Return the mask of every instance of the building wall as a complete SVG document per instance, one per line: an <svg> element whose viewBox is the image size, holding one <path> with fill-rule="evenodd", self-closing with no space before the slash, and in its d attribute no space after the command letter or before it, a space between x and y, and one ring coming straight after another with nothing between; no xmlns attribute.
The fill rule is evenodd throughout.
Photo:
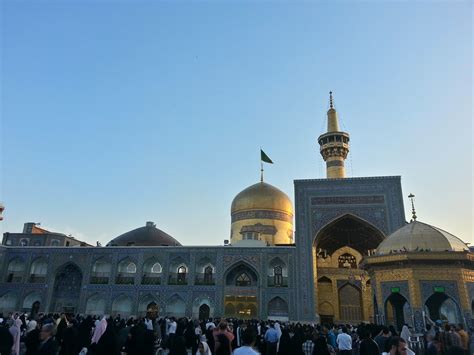
<svg viewBox="0 0 474 355"><path fill-rule="evenodd" d="M28 246L54 246L53 242L57 243L57 246L79 246L84 243L80 241L68 236L55 233L33 234L35 233L10 233L6 232L8 233L4 233L3 240L2 244L8 246L21 246L21 241L25 239L28 243Z"/></svg>
<svg viewBox="0 0 474 355"><path fill-rule="evenodd" d="M296 238L296 256L299 261L298 285L297 298L299 300L298 319L312 321L317 317L318 300L313 285L317 285L318 272L316 268L313 248L316 236L326 225L340 217L349 214L368 222L384 234L388 235L405 224L405 219L401 186L401 180L399 176L380 177L332 179L300 180L295 180L295 220L297 233Z"/></svg>
<svg viewBox="0 0 474 355"><path fill-rule="evenodd" d="M20 248L0 246L0 275L7 275L8 264L12 259L19 258L24 261L25 269L23 278L17 282L8 282L3 276L0 285L0 299L7 294L16 296L15 310L22 309L24 299L34 293L41 302L40 311L51 311L56 276L65 265L71 264L77 266L82 274L80 294L75 312L85 312L88 299L95 295L105 299L105 311L110 315L115 300L125 297L130 297L133 305L133 314L139 314L139 306L148 301L157 303L163 315L171 301L178 299L185 302L185 315L196 316L196 311L203 302L210 305L212 312L211 316L224 316L224 296L227 291L246 293L246 287L225 286L225 276L235 265L244 265L256 271L258 275L258 282L251 291L257 295L258 309L258 316L263 318L267 317L269 301L278 296L287 303L289 319L296 319L296 299L295 264L294 247L267 247L253 248L225 247L93 247L69 248L26 247ZM144 263L150 258L155 258L162 265L162 285L141 285ZM108 284L91 284L92 268L95 262L100 259L110 262L113 266ZM276 258L286 265L285 271L287 286L277 287L269 286L269 267ZM27 276L33 261L39 258L47 259L48 269L47 277L44 282L32 283ZM116 284L119 263L124 260L130 261L136 264L136 271L133 284ZM208 263L214 267L215 285L198 285L195 278ZM169 277L174 277L175 267L183 264L187 266L187 285L169 283Z"/></svg>
<svg viewBox="0 0 474 355"><path fill-rule="evenodd" d="M421 331L424 327L425 322L423 315L426 311L425 305L428 298L435 294L435 287L443 288L445 294L455 302L459 309L460 314L465 324L472 324L472 299L469 291L470 283L474 278L474 270L468 269L461 266L449 265L440 262L437 264L395 266L390 264L371 267L371 274L376 286L374 293L378 301L378 312L381 316L383 320L387 317L385 313L385 307L387 300L391 295L394 288L409 302L412 313L412 319L413 325L417 331Z"/></svg>

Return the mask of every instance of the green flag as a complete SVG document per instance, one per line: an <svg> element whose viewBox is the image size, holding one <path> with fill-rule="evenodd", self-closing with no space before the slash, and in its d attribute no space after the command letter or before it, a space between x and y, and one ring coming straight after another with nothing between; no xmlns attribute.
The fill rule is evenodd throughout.
<svg viewBox="0 0 474 355"><path fill-rule="evenodd" d="M268 163L273 164L273 161L267 156L265 152L261 149L261 161L264 162Z"/></svg>

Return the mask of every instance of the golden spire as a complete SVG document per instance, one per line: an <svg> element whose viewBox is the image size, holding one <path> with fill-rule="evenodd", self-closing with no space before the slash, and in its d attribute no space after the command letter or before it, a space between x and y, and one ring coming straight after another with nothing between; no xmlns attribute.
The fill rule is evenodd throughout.
<svg viewBox="0 0 474 355"><path fill-rule="evenodd" d="M411 222L416 221L417 218L415 209L414 204L414 200L415 194L414 196L411 192L408 196L408 197L411 201L412 209L412 218Z"/></svg>
<svg viewBox="0 0 474 355"><path fill-rule="evenodd" d="M320 148L320 152L326 163L326 168L327 178L345 178L345 173L344 160L345 160L349 151L349 142L350 138L348 133L340 131L339 127L337 111L334 107L333 93L331 90L329 93L329 101L330 107L327 113L328 121L327 132L318 137L318 141Z"/></svg>
<svg viewBox="0 0 474 355"><path fill-rule="evenodd" d="M327 112L328 122L328 127L327 132L339 132L339 128L338 117L337 112L334 107L333 100L332 91L329 92L330 96L330 108Z"/></svg>

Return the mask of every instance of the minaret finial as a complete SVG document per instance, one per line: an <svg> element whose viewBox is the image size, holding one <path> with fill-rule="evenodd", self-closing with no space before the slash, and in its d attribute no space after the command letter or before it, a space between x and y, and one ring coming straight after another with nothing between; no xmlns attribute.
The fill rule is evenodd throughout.
<svg viewBox="0 0 474 355"><path fill-rule="evenodd" d="M412 218L411 222L416 221L417 218L415 209L414 204L414 199L415 195L411 193L410 193L408 197L409 199L410 197L412 208Z"/></svg>
<svg viewBox="0 0 474 355"><path fill-rule="evenodd" d="M333 100L332 91L329 92L330 96L330 109L331 109L335 108L333 106Z"/></svg>

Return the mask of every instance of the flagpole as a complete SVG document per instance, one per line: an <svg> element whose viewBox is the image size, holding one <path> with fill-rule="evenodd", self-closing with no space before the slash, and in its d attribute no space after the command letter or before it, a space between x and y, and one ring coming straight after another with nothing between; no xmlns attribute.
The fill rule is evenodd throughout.
<svg viewBox="0 0 474 355"><path fill-rule="evenodd" d="M261 170L260 168L261 174L261 182L263 182L263 172L264 174L263 164L262 155L261 157L262 153L262 147L260 147L261 165Z"/></svg>

